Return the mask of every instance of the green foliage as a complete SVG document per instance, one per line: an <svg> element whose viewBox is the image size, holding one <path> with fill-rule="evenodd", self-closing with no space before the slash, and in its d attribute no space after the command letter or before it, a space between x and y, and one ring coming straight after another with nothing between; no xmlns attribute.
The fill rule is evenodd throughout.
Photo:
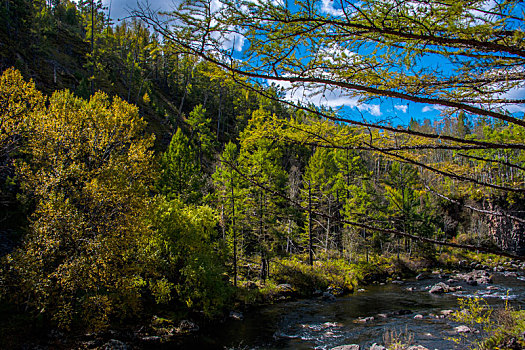
<svg viewBox="0 0 525 350"><path fill-rule="evenodd" d="M144 122L139 118L137 108L117 98L112 101L104 94L95 94L89 102L78 98L66 91L53 94L46 109L36 109L25 115L30 128L24 149L25 159L20 161L17 168L25 198L36 205L29 231L22 246L7 257L4 271L10 287L8 298L18 304L24 304L35 314L42 313L64 328L68 328L74 320L96 329L106 327L111 320L137 315L141 308L141 295L149 257L144 254L151 232L144 220L150 204L147 195L152 183L151 162L153 137L144 136Z"/></svg>
<svg viewBox="0 0 525 350"><path fill-rule="evenodd" d="M206 109L204 109L202 105L197 105L190 113L187 121L191 128L192 137L196 145L199 152L199 158L202 163L202 158L204 157L211 160L215 147L215 138L211 130L211 118L206 118Z"/></svg>
<svg viewBox="0 0 525 350"><path fill-rule="evenodd" d="M216 213L208 206L196 207L186 206L179 199L171 200L159 197L150 219L151 224L156 232L154 258L158 264L155 272L168 279L161 282L160 287L157 281L156 288L162 287L165 291L173 285L173 291L161 298L165 300L174 298L189 308L201 310L208 316L214 316L219 313L232 293L222 277L224 270L222 247L217 240L215 227L217 222Z"/></svg>
<svg viewBox="0 0 525 350"><path fill-rule="evenodd" d="M472 331L460 333L456 338L451 339L462 346L469 346L469 348L476 348L478 343L495 331L495 324L491 316L493 312L484 299L476 298L459 298L458 302L460 309L452 314L452 319L457 322L464 324ZM474 335L470 333L476 333Z"/></svg>
<svg viewBox="0 0 525 350"><path fill-rule="evenodd" d="M275 264L274 279L281 283L289 283L301 294L305 296L310 296L316 289L325 290L329 287L335 287L347 292L352 292L359 282L356 272L355 266L349 264L342 259L321 261L315 261L313 266L294 258L289 259L280 259Z"/></svg>
<svg viewBox="0 0 525 350"><path fill-rule="evenodd" d="M462 333L451 339L464 348L484 350L514 348L525 346L522 335L525 330L525 311L515 311L510 305L507 298L504 308L494 309L487 305L485 301L478 298L460 299L457 300L461 308L452 315L454 321L467 325L474 332L468 334Z"/></svg>
<svg viewBox="0 0 525 350"><path fill-rule="evenodd" d="M169 146L167 150L163 155L161 161L161 174L159 184L161 192L171 198L176 197L188 203L197 203L200 199L202 195L200 191L200 165L197 160L197 156L187 137L183 133L179 127L172 138Z"/></svg>

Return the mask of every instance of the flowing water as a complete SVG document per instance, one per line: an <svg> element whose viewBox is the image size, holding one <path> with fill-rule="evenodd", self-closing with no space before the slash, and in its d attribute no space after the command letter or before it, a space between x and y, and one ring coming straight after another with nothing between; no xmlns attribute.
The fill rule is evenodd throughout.
<svg viewBox="0 0 525 350"><path fill-rule="evenodd" d="M509 277L499 273L494 275L494 284L471 286L460 282L452 285L461 285L464 290L454 293L435 295L429 293L427 287L443 280L436 277L420 281L411 280L401 284L374 285L366 287L366 291L328 301L313 299L286 302L264 307L246 314L244 320L229 320L212 328L206 329L182 341L165 344L166 349L182 348L189 349L329 349L336 346L347 344L358 344L367 347L374 343L383 343L383 337L386 331L409 334L413 337L413 342L431 349L454 349L454 343L447 339L455 334L454 329L457 325L448 318L438 318L442 310L457 309L457 297L477 296L482 297L494 307L502 307L507 299L516 308L521 308L525 302L525 276ZM374 317L363 322L364 317ZM421 314L424 318L413 318Z"/></svg>

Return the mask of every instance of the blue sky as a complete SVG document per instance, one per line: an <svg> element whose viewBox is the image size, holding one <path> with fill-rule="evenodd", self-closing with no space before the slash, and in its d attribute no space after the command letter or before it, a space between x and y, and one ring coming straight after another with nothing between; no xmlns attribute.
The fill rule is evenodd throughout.
<svg viewBox="0 0 525 350"><path fill-rule="evenodd" d="M115 22L119 19L124 18L129 15L129 9L135 8L137 4L137 0L103 0L104 7L111 8L111 17ZM174 0L149 0L152 9L161 10L169 10L176 7ZM140 0L141 3L145 1Z"/></svg>
<svg viewBox="0 0 525 350"><path fill-rule="evenodd" d="M344 91L335 90L330 92L326 92L317 96L313 96L305 97L304 91L301 88L288 91L287 97L292 100L306 102L312 102L317 105L321 105L334 108L339 109L342 115L349 118L362 120L367 119L371 121L385 121L397 125L402 124L406 125L413 118L420 121L427 119L434 120L440 117L442 107L409 102L403 100L388 98L384 98L367 103L359 103L356 97L351 97L345 96ZM104 5L111 10L111 17L115 22L119 19L123 19L129 15L129 10L137 6L137 0L103 0ZM177 6L178 0L149 0L150 7L155 10L162 10L166 11L173 9ZM321 0L322 11L337 16L341 10L337 8L336 3L332 0ZM520 89L515 91L509 91L506 97L519 98L525 98L525 89ZM525 107L521 106L516 106L514 113L519 112L522 116L525 111ZM289 84L280 82L276 84L287 88ZM239 51L239 56L243 55ZM139 0L141 3L145 0Z"/></svg>

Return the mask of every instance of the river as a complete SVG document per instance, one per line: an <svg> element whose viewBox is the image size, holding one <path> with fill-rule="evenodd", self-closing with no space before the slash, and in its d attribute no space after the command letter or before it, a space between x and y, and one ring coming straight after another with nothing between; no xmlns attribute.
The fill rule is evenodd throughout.
<svg viewBox="0 0 525 350"><path fill-rule="evenodd" d="M230 319L223 323L201 331L194 335L178 341L164 344L163 349L185 348L193 349L326 349L345 344L358 344L367 349L372 343L383 344L383 335L388 331L409 334L413 337L413 343L422 345L430 349L454 349L454 343L447 339L455 334L454 327L458 325L447 318L438 318L442 310L457 309L457 297L480 296L494 307L502 307L506 299L516 308L522 308L525 301L525 276L507 277L501 273L495 273L493 284L473 286L460 282L452 285L461 285L462 291L439 295L429 294L427 287L441 281L447 281L438 277L422 280L408 280L401 284L372 285L365 287L365 291L338 298L334 301L325 301L317 299L309 299L285 302L259 308L246 314L243 320ZM361 321L366 317L374 317L366 322Z"/></svg>

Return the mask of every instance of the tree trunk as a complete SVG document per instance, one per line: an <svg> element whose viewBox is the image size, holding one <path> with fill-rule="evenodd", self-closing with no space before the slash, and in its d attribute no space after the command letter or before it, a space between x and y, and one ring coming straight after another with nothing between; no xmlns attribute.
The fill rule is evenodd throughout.
<svg viewBox="0 0 525 350"><path fill-rule="evenodd" d="M237 284L237 241L235 225L235 208L234 193L233 178L231 181L231 194L232 216L232 220L233 242L233 257L234 279L234 285L236 288Z"/></svg>

